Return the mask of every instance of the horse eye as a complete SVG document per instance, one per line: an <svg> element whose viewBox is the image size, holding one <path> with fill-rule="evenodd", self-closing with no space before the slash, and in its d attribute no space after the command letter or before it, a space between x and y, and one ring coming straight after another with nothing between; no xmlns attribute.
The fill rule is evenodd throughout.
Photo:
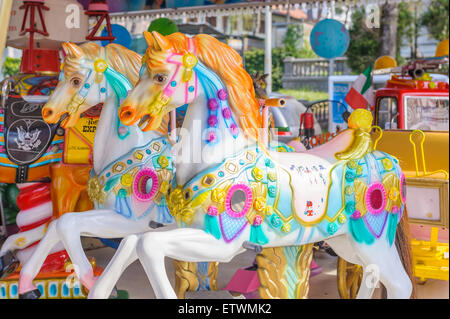
<svg viewBox="0 0 450 319"><path fill-rule="evenodd" d="M73 78L72 77L71 82L72 86L77 87L79 87L81 84L81 79L79 78L75 78L77 77Z"/></svg>
<svg viewBox="0 0 450 319"><path fill-rule="evenodd" d="M154 76L154 79L156 82L163 83L167 80L167 76L162 74L158 74Z"/></svg>

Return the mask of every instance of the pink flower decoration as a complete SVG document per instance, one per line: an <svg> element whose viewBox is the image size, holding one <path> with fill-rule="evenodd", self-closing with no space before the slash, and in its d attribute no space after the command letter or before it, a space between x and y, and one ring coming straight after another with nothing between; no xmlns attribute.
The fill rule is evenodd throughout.
<svg viewBox="0 0 450 319"><path fill-rule="evenodd" d="M352 219L357 219L361 218L361 213L359 211L355 211L351 216Z"/></svg>
<svg viewBox="0 0 450 319"><path fill-rule="evenodd" d="M231 118L232 114L231 115L231 110L228 108L224 108L222 111L222 113L224 117L224 118L228 119Z"/></svg>
<svg viewBox="0 0 450 319"><path fill-rule="evenodd" d="M211 115L210 117L209 115L208 121L208 125L214 127L217 125L217 117L215 115Z"/></svg>
<svg viewBox="0 0 450 319"><path fill-rule="evenodd" d="M217 110L218 106L218 103L216 99L209 99L208 102L208 108L213 111Z"/></svg>
<svg viewBox="0 0 450 319"><path fill-rule="evenodd" d="M263 223L263 219L260 215L256 215L254 219L253 224L254 226L258 226L261 225L262 221Z"/></svg>
<svg viewBox="0 0 450 319"><path fill-rule="evenodd" d="M226 100L228 96L227 92L223 89L220 89L217 93L219 99L222 100Z"/></svg>
<svg viewBox="0 0 450 319"><path fill-rule="evenodd" d="M396 214L400 212L400 208L396 205L394 205L391 210L391 213Z"/></svg>
<svg viewBox="0 0 450 319"><path fill-rule="evenodd" d="M218 212L218 208L216 206L212 205L210 205L207 209L207 214L210 216L217 216Z"/></svg>
<svg viewBox="0 0 450 319"><path fill-rule="evenodd" d="M213 142L217 139L217 135L216 132L212 131L211 131L207 133L207 141L212 142Z"/></svg>

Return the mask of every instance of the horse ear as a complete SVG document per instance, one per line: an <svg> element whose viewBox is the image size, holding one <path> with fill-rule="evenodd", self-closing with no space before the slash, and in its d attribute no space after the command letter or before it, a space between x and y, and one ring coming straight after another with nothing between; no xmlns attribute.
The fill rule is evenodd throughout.
<svg viewBox="0 0 450 319"><path fill-rule="evenodd" d="M145 39L148 46L149 48L154 47L154 40L151 33L147 31L143 31L145 32L143 34Z"/></svg>
<svg viewBox="0 0 450 319"><path fill-rule="evenodd" d="M155 46L157 49L165 51L169 50L171 47L171 46L168 40L162 35L156 31L152 31L151 34L153 38Z"/></svg>
<svg viewBox="0 0 450 319"><path fill-rule="evenodd" d="M63 42L62 45L63 50L66 56L69 56L77 58L82 56L84 54L82 49L80 47L73 43L69 42Z"/></svg>

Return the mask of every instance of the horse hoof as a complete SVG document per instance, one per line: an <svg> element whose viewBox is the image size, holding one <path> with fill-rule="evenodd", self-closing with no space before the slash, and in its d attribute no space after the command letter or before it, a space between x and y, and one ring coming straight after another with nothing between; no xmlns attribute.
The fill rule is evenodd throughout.
<svg viewBox="0 0 450 319"><path fill-rule="evenodd" d="M0 279L4 279L6 278L11 274L19 267L20 263L20 261L16 258L12 252L8 251L6 254L0 257Z"/></svg>
<svg viewBox="0 0 450 319"><path fill-rule="evenodd" d="M35 289L27 292L23 294L19 294L19 299L39 299L41 295L39 289Z"/></svg>

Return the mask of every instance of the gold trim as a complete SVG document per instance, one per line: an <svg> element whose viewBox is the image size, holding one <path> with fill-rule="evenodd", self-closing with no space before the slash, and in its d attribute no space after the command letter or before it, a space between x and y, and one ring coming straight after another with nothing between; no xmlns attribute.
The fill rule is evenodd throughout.
<svg viewBox="0 0 450 319"><path fill-rule="evenodd" d="M411 223L449 228L449 181L444 179L419 178L411 177L406 177L406 185L410 186L439 189L440 213L440 217L439 221L423 220L422 219L408 218Z"/></svg>
<svg viewBox="0 0 450 319"><path fill-rule="evenodd" d="M445 175L446 179L449 179L449 173L446 171L442 169L437 170L432 172L427 172L426 167L425 159L425 155L423 147L425 140L426 136L424 132L420 130L414 130L410 133L409 138L409 142L413 145L414 159L415 164L416 174L417 177L426 176L432 175L436 173L442 173ZM420 144L420 153L422 158L423 174L420 175L419 172L418 157L417 153L416 142L413 141L413 137L416 133L420 134L422 138L419 142Z"/></svg>

